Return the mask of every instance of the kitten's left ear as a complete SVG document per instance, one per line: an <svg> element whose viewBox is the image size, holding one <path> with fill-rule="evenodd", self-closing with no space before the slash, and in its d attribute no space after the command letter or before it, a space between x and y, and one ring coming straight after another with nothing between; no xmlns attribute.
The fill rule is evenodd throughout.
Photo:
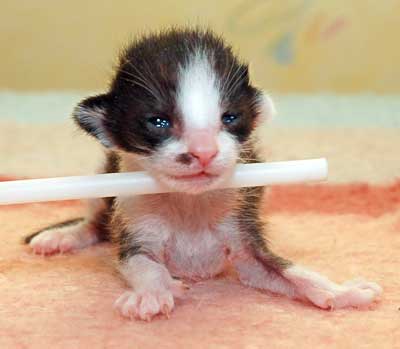
<svg viewBox="0 0 400 349"><path fill-rule="evenodd" d="M259 93L257 99L257 106L259 115L258 117L260 122L268 121L272 120L275 116L276 115L276 111L275 106L271 98L267 93L263 91L259 91Z"/></svg>

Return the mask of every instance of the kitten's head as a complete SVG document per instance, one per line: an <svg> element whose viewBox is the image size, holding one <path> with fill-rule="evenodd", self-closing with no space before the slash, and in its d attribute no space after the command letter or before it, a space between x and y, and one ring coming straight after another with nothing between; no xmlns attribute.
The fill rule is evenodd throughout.
<svg viewBox="0 0 400 349"><path fill-rule="evenodd" d="M222 39L208 31L196 30L170 30L142 38L134 43L122 54L117 72L108 93L89 98L81 102L74 111L74 119L83 129L95 137L106 147L119 152L124 163L133 160L163 184L174 190L196 193L215 188L231 175L244 145L259 122L273 113L273 105L269 98L250 84L247 65L239 61Z"/></svg>

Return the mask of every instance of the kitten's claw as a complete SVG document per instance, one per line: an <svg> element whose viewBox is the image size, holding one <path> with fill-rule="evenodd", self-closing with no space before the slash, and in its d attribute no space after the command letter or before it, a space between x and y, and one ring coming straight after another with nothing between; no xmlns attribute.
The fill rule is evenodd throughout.
<svg viewBox="0 0 400 349"><path fill-rule="evenodd" d="M171 291L174 296L178 298L182 298L183 297L185 292L190 289L190 286L186 284L180 280L174 279L172 282L172 284L170 286Z"/></svg>

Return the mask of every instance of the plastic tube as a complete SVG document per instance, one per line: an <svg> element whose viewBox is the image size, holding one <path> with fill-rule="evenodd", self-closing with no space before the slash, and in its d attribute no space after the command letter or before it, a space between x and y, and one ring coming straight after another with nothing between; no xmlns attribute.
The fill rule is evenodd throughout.
<svg viewBox="0 0 400 349"><path fill-rule="evenodd" d="M145 172L130 172L128 173L120 173L102 174L87 176L60 177L56 178L8 181L0 183L0 205L34 202L53 201L75 199L94 198L162 193L171 191L161 186L150 176ZM301 160L265 163L241 164L237 166L230 180L224 184L222 188L250 187L277 184L321 181L327 178L328 168L326 159Z"/></svg>

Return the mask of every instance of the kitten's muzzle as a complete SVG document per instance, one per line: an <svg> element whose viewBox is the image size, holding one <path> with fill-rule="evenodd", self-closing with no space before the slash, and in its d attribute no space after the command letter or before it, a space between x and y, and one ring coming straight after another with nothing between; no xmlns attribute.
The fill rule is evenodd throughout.
<svg viewBox="0 0 400 349"><path fill-rule="evenodd" d="M200 130L193 130L189 132L186 136L187 143L188 147L188 154L193 160L198 161L200 165L204 168L208 166L217 155L219 150L215 133L211 131L206 129Z"/></svg>

